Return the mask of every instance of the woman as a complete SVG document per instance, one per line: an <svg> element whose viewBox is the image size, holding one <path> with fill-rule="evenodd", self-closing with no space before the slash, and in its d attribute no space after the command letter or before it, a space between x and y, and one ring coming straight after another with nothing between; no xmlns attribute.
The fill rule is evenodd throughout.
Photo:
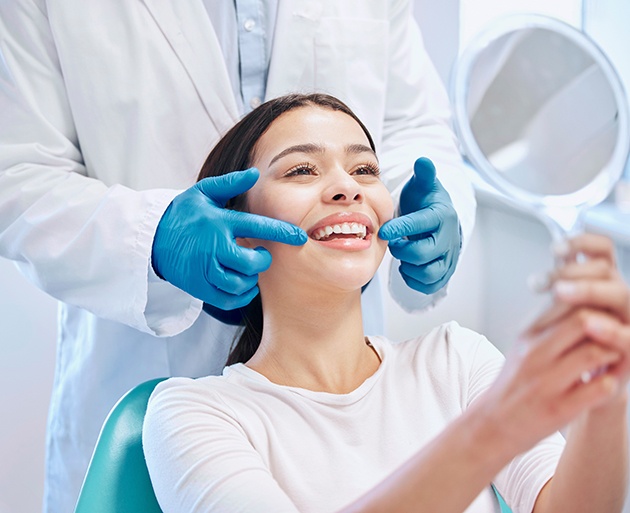
<svg viewBox="0 0 630 513"><path fill-rule="evenodd" d="M152 395L145 422L144 440L147 463L158 500L165 512L374 512L378 511L489 512L497 509L491 482L516 512L620 512L627 480L626 403L625 385L630 373L629 291L616 272L610 241L590 234L573 239L565 253L566 262L554 276L555 303L523 335L504 366L502 355L482 336L451 323L402 344L363 335L360 302L361 287L373 277L387 247L377 230L392 217L392 201L379 179L376 152L367 130L345 105L325 95L292 95L267 102L244 118L217 145L206 161L199 178L253 166L261 171L256 185L246 195L234 199L232 208L287 221L303 228L310 238L302 248L245 238L239 242L246 247L264 246L273 255L273 264L259 279L260 301L248 306L246 326L222 376L193 380L176 377L161 384ZM570 423L566 445L557 430ZM234 175L225 175L226 187Z"/></svg>

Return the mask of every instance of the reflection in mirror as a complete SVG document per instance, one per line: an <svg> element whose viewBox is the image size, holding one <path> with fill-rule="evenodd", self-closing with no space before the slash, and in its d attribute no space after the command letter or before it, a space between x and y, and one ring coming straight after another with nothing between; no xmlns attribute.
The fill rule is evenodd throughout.
<svg viewBox="0 0 630 513"><path fill-rule="evenodd" d="M504 20L480 35L462 55L455 70L453 88L456 127L466 155L488 182L518 201L535 206L551 217L566 231L572 229L581 208L597 203L607 196L622 172L628 153L628 115L625 97L618 76L599 48L582 33L563 23L549 18L527 16Z"/></svg>
<svg viewBox="0 0 630 513"><path fill-rule="evenodd" d="M546 29L534 28L508 34L488 47L486 51L491 55L495 50L503 55L503 63L479 100L468 103L472 131L481 149L494 167L504 174L507 180L534 193L546 195L572 193L587 185L611 158L618 132L617 109L614 94L602 70L586 52L561 35ZM472 69L471 81L480 83L485 71L479 64Z"/></svg>

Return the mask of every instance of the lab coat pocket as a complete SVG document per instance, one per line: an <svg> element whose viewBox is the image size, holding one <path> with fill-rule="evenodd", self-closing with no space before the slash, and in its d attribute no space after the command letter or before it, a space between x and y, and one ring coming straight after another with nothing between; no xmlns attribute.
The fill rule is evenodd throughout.
<svg viewBox="0 0 630 513"><path fill-rule="evenodd" d="M334 95L347 103L365 123L378 144L380 138L385 106L389 43L388 32L389 22L384 20L368 19L321 18L314 40L314 85L316 90Z"/></svg>

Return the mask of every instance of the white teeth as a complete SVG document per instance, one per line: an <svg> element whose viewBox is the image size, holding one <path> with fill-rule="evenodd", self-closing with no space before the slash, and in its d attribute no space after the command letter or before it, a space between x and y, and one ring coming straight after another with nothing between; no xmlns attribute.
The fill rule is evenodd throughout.
<svg viewBox="0 0 630 513"><path fill-rule="evenodd" d="M355 234L359 238L365 238L367 234L367 226L354 222L352 223L345 223L328 226L319 229L313 233L313 238L320 240L329 236L332 234Z"/></svg>

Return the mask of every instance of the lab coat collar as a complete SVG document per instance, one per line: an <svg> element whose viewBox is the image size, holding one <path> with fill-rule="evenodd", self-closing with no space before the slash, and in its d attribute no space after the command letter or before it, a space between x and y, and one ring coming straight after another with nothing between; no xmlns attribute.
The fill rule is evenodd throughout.
<svg viewBox="0 0 630 513"><path fill-rule="evenodd" d="M239 114L221 49L215 32L201 2L150 0L143 0L155 21L173 49L194 85L208 114L218 133L224 133L239 120Z"/></svg>

